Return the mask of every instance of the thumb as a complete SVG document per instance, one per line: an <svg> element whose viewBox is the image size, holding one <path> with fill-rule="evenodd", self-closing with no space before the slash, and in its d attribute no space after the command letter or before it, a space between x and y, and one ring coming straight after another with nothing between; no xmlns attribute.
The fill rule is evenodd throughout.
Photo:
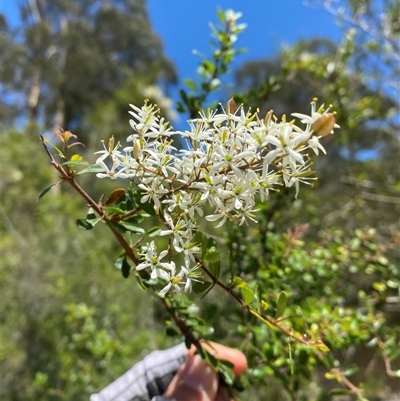
<svg viewBox="0 0 400 401"><path fill-rule="evenodd" d="M214 401L218 388L218 376L211 366L201 360L200 355L189 355L187 361L177 373L168 387L164 395L176 399L176 401L185 401L189 400L194 401Z"/></svg>

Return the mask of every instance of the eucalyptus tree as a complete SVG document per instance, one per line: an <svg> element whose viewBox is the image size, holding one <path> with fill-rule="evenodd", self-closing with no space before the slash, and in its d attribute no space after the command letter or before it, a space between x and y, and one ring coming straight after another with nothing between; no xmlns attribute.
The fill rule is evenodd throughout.
<svg viewBox="0 0 400 401"><path fill-rule="evenodd" d="M17 107L23 120L28 119L31 124L42 123L46 129L62 127L75 128L81 125L85 114L92 110L98 103L106 100L130 78L138 77L145 72L150 72L154 80L170 82L176 78L173 65L164 55L161 41L152 28L144 0L120 0L111 2L103 0L23 0L18 3L20 23L15 27L7 26L7 18L3 17L3 31L4 58L2 80L6 102L11 107Z"/></svg>

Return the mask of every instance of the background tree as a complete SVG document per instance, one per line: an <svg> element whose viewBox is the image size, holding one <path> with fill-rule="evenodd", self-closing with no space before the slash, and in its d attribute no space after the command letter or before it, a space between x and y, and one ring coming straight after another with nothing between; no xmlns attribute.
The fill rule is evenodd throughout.
<svg viewBox="0 0 400 401"><path fill-rule="evenodd" d="M117 1L111 3L103 0L65 1L30 0L19 2L21 25L13 30L9 30L3 16L3 42L5 52L2 77L5 90L4 98L16 103L22 116L29 119L31 124L42 123L46 129L55 130L59 127L82 128L85 115L100 103L108 99L130 79L143 77L145 73L150 73L153 80L157 79L167 84L175 81L175 72L172 63L163 55L161 41L152 30L148 17L145 1L141 0Z"/></svg>

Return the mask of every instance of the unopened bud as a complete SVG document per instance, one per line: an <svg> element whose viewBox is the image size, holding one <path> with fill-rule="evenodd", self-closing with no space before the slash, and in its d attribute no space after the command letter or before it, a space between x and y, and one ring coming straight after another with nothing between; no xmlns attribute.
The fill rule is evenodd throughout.
<svg viewBox="0 0 400 401"><path fill-rule="evenodd" d="M137 160L139 159L140 151L140 144L139 139L137 139L134 144L133 150L133 154L136 161Z"/></svg>
<svg viewBox="0 0 400 401"><path fill-rule="evenodd" d="M236 112L237 108L237 106L233 98L230 98L228 102L227 101L226 109L229 115L230 114L234 114Z"/></svg>
<svg viewBox="0 0 400 401"><path fill-rule="evenodd" d="M332 113L328 113L323 115L314 122L312 128L313 126L314 135L324 137L331 133L335 125L335 119L333 114Z"/></svg>
<svg viewBox="0 0 400 401"><path fill-rule="evenodd" d="M264 119L264 125L268 127L271 121L272 116L273 114L273 110L270 110L266 115Z"/></svg>
<svg viewBox="0 0 400 401"><path fill-rule="evenodd" d="M115 141L114 136L113 135L110 139L109 137L109 149L110 151L114 149Z"/></svg>

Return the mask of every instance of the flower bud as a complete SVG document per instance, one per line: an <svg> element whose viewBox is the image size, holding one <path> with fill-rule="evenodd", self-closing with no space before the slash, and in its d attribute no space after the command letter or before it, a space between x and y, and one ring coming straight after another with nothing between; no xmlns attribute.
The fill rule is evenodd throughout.
<svg viewBox="0 0 400 401"><path fill-rule="evenodd" d="M324 137L331 133L332 132L335 125L335 119L333 114L332 113L328 113L323 115L314 122L312 127L315 135L319 136Z"/></svg>
<svg viewBox="0 0 400 401"><path fill-rule="evenodd" d="M226 109L229 115L230 114L234 114L236 112L237 108L237 106L233 98L230 98L228 102L227 101Z"/></svg>
<svg viewBox="0 0 400 401"><path fill-rule="evenodd" d="M138 160L139 159L140 151L140 143L139 139L136 139L135 144L134 142L133 153L135 160Z"/></svg>

